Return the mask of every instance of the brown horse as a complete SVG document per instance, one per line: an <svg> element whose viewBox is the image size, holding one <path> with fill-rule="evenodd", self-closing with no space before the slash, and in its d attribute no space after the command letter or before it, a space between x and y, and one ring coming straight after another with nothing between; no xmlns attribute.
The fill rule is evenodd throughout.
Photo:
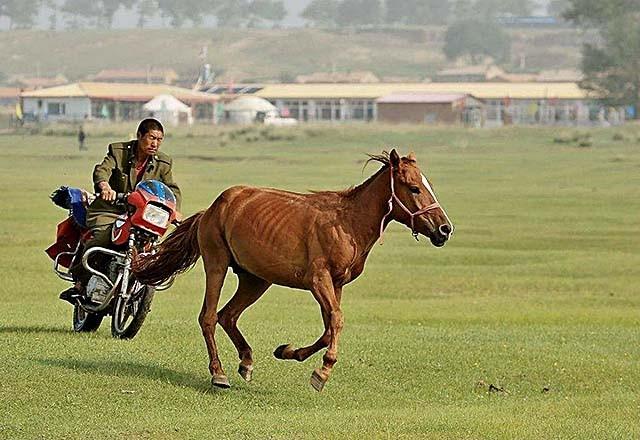
<svg viewBox="0 0 640 440"><path fill-rule="evenodd" d="M221 193L209 208L186 219L159 247L157 253L140 257L134 266L135 275L144 283L158 284L191 267L202 254L206 276L206 287L203 307L199 319L210 360L209 367L214 387L229 388L229 382L219 359L214 336L217 322L225 330L238 351L240 362L238 371L245 380L250 381L253 368L252 350L236 325L241 313L258 300L271 284L309 290L320 305L325 331L313 344L300 348L284 344L274 351L275 358L303 361L327 346L322 367L314 370L310 382L316 390L321 391L329 376L337 358L338 339L343 326L343 314L340 306L343 286L357 278L363 270L368 254L388 223L395 220L410 227L415 237L419 234L427 236L435 247L443 246L453 233L453 225L438 202L428 181L421 172L413 154L401 158L395 150L368 159L383 163L381 169L359 186L343 191L331 191L301 194L281 190L238 186L232 187ZM239 278L237 292L218 313L218 301L228 267L233 267Z"/></svg>

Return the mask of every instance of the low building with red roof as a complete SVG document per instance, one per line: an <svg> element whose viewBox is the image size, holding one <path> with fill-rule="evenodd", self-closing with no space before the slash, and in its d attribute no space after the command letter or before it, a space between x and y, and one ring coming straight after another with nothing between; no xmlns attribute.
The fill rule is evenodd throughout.
<svg viewBox="0 0 640 440"><path fill-rule="evenodd" d="M378 120L383 122L396 123L458 124L464 123L478 125L482 114L483 103L471 95L462 93L435 93L413 92L403 92L386 95L376 100Z"/></svg>

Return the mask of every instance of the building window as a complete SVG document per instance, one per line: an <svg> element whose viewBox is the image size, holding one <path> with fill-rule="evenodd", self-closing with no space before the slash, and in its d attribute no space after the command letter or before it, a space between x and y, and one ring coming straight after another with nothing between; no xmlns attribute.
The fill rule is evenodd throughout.
<svg viewBox="0 0 640 440"><path fill-rule="evenodd" d="M316 104L316 119L323 120L331 120L331 102L329 101L318 101Z"/></svg>
<svg viewBox="0 0 640 440"><path fill-rule="evenodd" d="M194 105L195 113L195 119L202 120L208 120L213 119L214 111L214 106L208 103L199 103Z"/></svg>
<svg viewBox="0 0 640 440"><path fill-rule="evenodd" d="M109 119L115 116L115 105L113 102L105 101L92 101L92 115L94 118Z"/></svg>
<svg viewBox="0 0 640 440"><path fill-rule="evenodd" d="M370 121L374 119L374 105L375 104L371 103L368 105L367 112L367 121Z"/></svg>
<svg viewBox="0 0 640 440"><path fill-rule="evenodd" d="M283 109L287 109L282 113L283 116L287 114L288 112L289 117L296 119L299 119L299 102L297 101L283 101Z"/></svg>
<svg viewBox="0 0 640 440"><path fill-rule="evenodd" d="M50 115L62 115L66 113L66 104L64 103L51 102L47 104L47 113Z"/></svg>
<svg viewBox="0 0 640 440"><path fill-rule="evenodd" d="M365 112L366 102L362 101L352 101L351 103L350 101L351 113L351 118L357 120L364 120L365 118Z"/></svg>

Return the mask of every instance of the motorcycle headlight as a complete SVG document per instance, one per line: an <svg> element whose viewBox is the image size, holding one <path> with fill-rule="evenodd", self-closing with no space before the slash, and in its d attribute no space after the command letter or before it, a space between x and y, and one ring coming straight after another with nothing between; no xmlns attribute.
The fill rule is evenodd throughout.
<svg viewBox="0 0 640 440"><path fill-rule="evenodd" d="M145 208L142 216L144 220L158 227L166 228L168 226L170 215L167 211L154 205L148 204Z"/></svg>

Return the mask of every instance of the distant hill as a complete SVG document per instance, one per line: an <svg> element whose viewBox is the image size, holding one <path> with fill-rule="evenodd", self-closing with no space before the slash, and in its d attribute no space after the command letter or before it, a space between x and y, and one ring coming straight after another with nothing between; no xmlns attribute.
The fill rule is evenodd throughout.
<svg viewBox="0 0 640 440"><path fill-rule="evenodd" d="M198 56L203 45L208 47L208 62L224 81L265 81L290 80L297 75L321 71L343 71L369 70L381 78L386 76L420 78L432 75L447 64L441 51L444 28L425 28L374 29L364 30L326 30L299 28L266 30L250 29L150 29L61 31L57 32L23 30L0 33L0 78L12 74L48 75L63 74L72 80L82 79L105 68L144 68L151 66L174 68L183 78L195 81L201 61ZM510 31L513 37L512 58L516 64L524 58L527 70L569 68L577 68L579 64L581 36L573 29L519 29Z"/></svg>

